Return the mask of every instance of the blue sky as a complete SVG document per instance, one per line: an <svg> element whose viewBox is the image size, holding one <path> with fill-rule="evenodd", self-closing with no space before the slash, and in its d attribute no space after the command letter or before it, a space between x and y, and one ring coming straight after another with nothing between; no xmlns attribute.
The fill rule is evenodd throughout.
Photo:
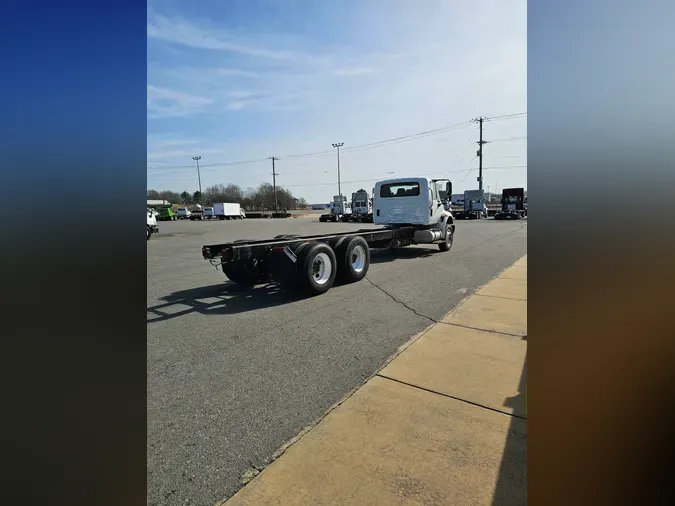
<svg viewBox="0 0 675 506"><path fill-rule="evenodd" d="M478 162L475 156L478 127L468 121L480 115L494 117L526 111L526 0L478 0L471 2L432 0L349 0L338 3L321 0L208 0L199 2L152 0L148 8L148 188L196 191L197 179L191 156L202 156L202 187L217 183L235 183L247 188L271 180L271 162L265 158L277 155L278 183L311 202L326 202L337 192L336 159L330 143L345 142L341 163L343 194L370 187L375 180L394 176L447 174L458 190L475 188ZM527 186L527 117L517 117L486 122L484 139L496 141L484 147L485 187ZM461 126L433 135L350 150L357 146L452 125ZM327 153L288 159L288 154ZM251 163L227 164L250 159Z"/></svg>

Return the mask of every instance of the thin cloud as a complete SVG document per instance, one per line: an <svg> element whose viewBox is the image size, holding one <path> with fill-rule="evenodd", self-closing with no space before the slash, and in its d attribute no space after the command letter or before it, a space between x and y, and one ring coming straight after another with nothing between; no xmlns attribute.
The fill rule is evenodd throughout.
<svg viewBox="0 0 675 506"><path fill-rule="evenodd" d="M234 52L247 55L272 59L292 60L298 57L296 53L289 51L277 51L245 44L221 36L222 30L217 33L194 25L184 19L178 17L170 18L157 13L150 9L148 13L147 33L148 37L194 48Z"/></svg>
<svg viewBox="0 0 675 506"><path fill-rule="evenodd" d="M234 68L219 68L216 72L220 75L226 76L249 77L258 77L261 75L257 72L247 71L243 70Z"/></svg>
<svg viewBox="0 0 675 506"><path fill-rule="evenodd" d="M241 101L236 101L228 103L227 108L227 109L232 110L241 110L243 109L252 103L252 101L240 100Z"/></svg>
<svg viewBox="0 0 675 506"><path fill-rule="evenodd" d="M370 68L349 68L345 69L338 69L333 71L332 73L337 76L353 76L370 74L374 72L374 69Z"/></svg>
<svg viewBox="0 0 675 506"><path fill-rule="evenodd" d="M190 94L175 90L148 85L147 90L147 105L149 116L154 118L169 117L176 117L189 116L201 111L205 107L214 103L214 100L209 98Z"/></svg>
<svg viewBox="0 0 675 506"><path fill-rule="evenodd" d="M239 98L241 99L246 98L250 98L256 96L254 93L245 91L232 91L234 92L229 92L228 95L229 96L233 98Z"/></svg>

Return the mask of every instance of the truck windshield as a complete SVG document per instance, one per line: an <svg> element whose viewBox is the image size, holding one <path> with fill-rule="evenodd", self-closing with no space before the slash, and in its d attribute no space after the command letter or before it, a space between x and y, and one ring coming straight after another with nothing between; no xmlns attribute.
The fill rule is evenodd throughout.
<svg viewBox="0 0 675 506"><path fill-rule="evenodd" d="M385 198L395 197L420 196L420 187L418 182L404 182L402 183L397 183L383 184L380 189L380 197Z"/></svg>

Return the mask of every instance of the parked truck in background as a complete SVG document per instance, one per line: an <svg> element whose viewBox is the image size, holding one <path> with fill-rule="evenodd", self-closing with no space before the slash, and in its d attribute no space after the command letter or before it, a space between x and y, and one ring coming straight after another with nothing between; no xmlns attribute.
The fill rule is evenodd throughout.
<svg viewBox="0 0 675 506"><path fill-rule="evenodd" d="M443 252L450 251L453 241L455 226L452 213L445 210L438 191L437 180L415 177L381 181L376 184L373 199L374 222L382 227L351 232L305 236L291 235L279 235L268 240L238 240L221 244L211 244L202 246L202 257L216 266L220 266L229 280L235 283L251 286L276 280L288 289L299 290L308 295L318 295L328 291L337 278L346 283L359 281L365 277L369 268L371 248L395 248L418 244L435 244ZM452 183L446 183L446 193L451 194Z"/></svg>
<svg viewBox="0 0 675 506"><path fill-rule="evenodd" d="M367 223L373 223L372 206L372 200L368 192L363 188L352 194L351 210L351 214L344 214L341 221L349 221Z"/></svg>
<svg viewBox="0 0 675 506"><path fill-rule="evenodd" d="M199 204L195 204L190 211L191 215L190 213L189 219L192 221L199 220L203 220L204 216L203 213L203 209L201 205Z"/></svg>
<svg viewBox="0 0 675 506"><path fill-rule="evenodd" d="M177 218L170 204L160 204L162 205L157 205L151 206L156 209L157 213L158 213L157 218L158 221L175 221Z"/></svg>
<svg viewBox="0 0 675 506"><path fill-rule="evenodd" d="M525 193L524 188L511 188L507 189L503 189L501 200L501 210L494 215L494 219L498 220L505 219L519 219L527 216L527 207L525 201Z"/></svg>
<svg viewBox="0 0 675 506"><path fill-rule="evenodd" d="M245 214L239 203L214 203L213 206L214 212L214 216L221 220L241 219L245 218Z"/></svg>
<svg viewBox="0 0 675 506"><path fill-rule="evenodd" d="M210 219L214 218L215 214L214 209L213 207L204 207L203 211L203 215L204 219Z"/></svg>
<svg viewBox="0 0 675 506"><path fill-rule="evenodd" d="M451 199L451 204L457 206L463 206L464 204L464 194L462 193L460 194L452 194Z"/></svg>
<svg viewBox="0 0 675 506"><path fill-rule="evenodd" d="M343 220L343 216L351 214L351 205L345 195L334 195L330 209L330 213L321 215L319 221L323 222L332 221L330 222L348 221L349 217Z"/></svg>
<svg viewBox="0 0 675 506"><path fill-rule="evenodd" d="M147 209L146 216L147 223L146 232L146 240L150 239L153 233L159 233L156 214L151 209Z"/></svg>
<svg viewBox="0 0 675 506"><path fill-rule="evenodd" d="M487 206L485 202L483 190L466 190L464 193L464 209L454 214L456 219L479 219L483 217L487 217Z"/></svg>

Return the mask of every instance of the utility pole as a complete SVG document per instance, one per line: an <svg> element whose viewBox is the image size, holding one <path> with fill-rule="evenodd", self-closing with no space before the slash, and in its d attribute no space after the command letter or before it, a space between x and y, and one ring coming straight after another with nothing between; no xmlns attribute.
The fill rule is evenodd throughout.
<svg viewBox="0 0 675 506"><path fill-rule="evenodd" d="M200 172L199 165L199 161L201 158L201 156L195 156L191 158L196 161L198 174L199 190L200 200L200 204L203 199L201 183Z"/></svg>
<svg viewBox="0 0 675 506"><path fill-rule="evenodd" d="M337 149L337 163L338 185L338 191L340 202L340 206L344 207L343 204L341 191L340 174L340 148L345 144L342 142L338 143L333 143L332 146ZM343 208L343 212L344 212L344 208Z"/></svg>
<svg viewBox="0 0 675 506"><path fill-rule="evenodd" d="M479 157L479 174L478 178L479 186L479 190L483 190L483 145L488 142L483 140L483 122L488 118L480 117L472 121L479 123L479 140L478 142L479 148L477 152L477 156Z"/></svg>
<svg viewBox="0 0 675 506"><path fill-rule="evenodd" d="M273 178L274 197L275 213L278 213L277 188L276 190L276 176L278 175L275 170L275 161L280 159L277 157L272 156L268 158L272 160L273 174L272 172Z"/></svg>

